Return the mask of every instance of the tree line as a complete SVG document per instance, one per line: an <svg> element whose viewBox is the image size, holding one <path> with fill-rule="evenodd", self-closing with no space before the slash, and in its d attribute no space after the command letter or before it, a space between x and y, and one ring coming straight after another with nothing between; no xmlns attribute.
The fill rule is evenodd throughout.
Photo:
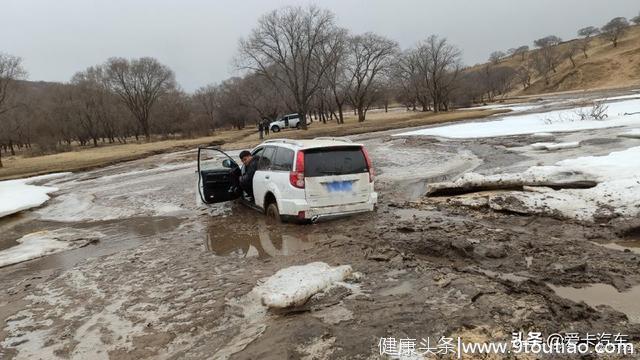
<svg viewBox="0 0 640 360"><path fill-rule="evenodd" d="M524 45L504 51L494 51L490 55L487 63L471 70L467 70L464 75L467 84L466 93L471 97L473 102L493 101L495 97L507 94L519 86L526 91L532 84L534 79L541 79L546 86L550 86L552 76L557 73L559 65L566 60L573 68L577 67L576 61L579 56L588 58L588 51L592 46L593 40L599 36L610 43L613 48L618 47L618 41L622 38L632 25L640 25L640 14L629 20L623 17L615 17L601 27L589 26L581 28L577 32L578 38L565 42L558 36L550 35L537 39L533 41L533 48ZM504 62L509 59L514 59L519 61L508 63Z"/></svg>
<svg viewBox="0 0 640 360"><path fill-rule="evenodd" d="M85 146L143 140L149 141L153 137L191 137L211 134L221 127L241 129L259 121L276 119L280 115L291 112L322 122L333 121L343 125L346 112L352 111L360 122L365 121L369 110L374 107L387 108L392 103L400 103L409 110L437 112L488 100L507 93L520 83L526 89L535 77L548 80L563 57L573 60L580 51L586 58L590 40L600 33L616 45L630 24L625 18L615 18L601 28L587 27L577 32L581 38L561 54L558 45L563 41L556 36L548 36L534 41L535 50L526 46L492 53L487 64L479 67L463 68L460 50L443 37L432 35L403 51L394 40L375 33L353 34L338 25L333 12L314 6L281 8L263 15L247 37L240 40L234 66L242 75L201 87L191 94L180 88L171 69L154 58L146 57L135 59L113 58L74 74L69 82L40 84L22 81L27 74L19 57L0 52L0 154L35 146L40 153L65 150L75 143ZM521 65L516 68L500 64L507 57L521 57ZM637 24L640 20L639 16L630 20Z"/></svg>

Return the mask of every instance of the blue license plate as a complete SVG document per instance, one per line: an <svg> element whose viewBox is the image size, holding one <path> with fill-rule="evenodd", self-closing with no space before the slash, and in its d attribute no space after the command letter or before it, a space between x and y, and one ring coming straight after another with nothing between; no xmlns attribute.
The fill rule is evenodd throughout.
<svg viewBox="0 0 640 360"><path fill-rule="evenodd" d="M333 182L329 182L325 184L326 187L329 192L348 192L352 191L352 187L353 183L352 181L337 181Z"/></svg>

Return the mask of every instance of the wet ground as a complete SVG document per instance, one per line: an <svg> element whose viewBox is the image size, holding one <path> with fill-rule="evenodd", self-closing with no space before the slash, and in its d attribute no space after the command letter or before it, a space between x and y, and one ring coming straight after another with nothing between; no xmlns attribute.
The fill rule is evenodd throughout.
<svg viewBox="0 0 640 360"><path fill-rule="evenodd" d="M62 229L92 230L105 235L96 243L0 269L0 358L98 358L367 359L379 358L379 338L432 338L459 336L477 341L508 341L514 331L601 333L621 333L637 344L640 339L640 253L640 223L635 219L618 219L598 224L477 209L444 198L430 199L423 196L428 183L451 180L470 170L482 173L513 172L589 152L595 156L637 145L638 140L617 138L618 128L553 135L554 140L564 142L579 137L585 144L582 148L548 152L533 152L524 146L540 140L527 136L465 140L390 137L391 131L355 137L366 144L376 167L380 205L375 213L309 225L268 225L261 214L237 204L199 205L196 194L195 151L154 156L52 181L61 190L43 207L0 220L0 250L14 246L18 238L36 231ZM258 281L285 267L323 260L332 266L348 264L361 275L349 286L335 288L301 307L277 313L256 314L247 306L246 296Z"/></svg>

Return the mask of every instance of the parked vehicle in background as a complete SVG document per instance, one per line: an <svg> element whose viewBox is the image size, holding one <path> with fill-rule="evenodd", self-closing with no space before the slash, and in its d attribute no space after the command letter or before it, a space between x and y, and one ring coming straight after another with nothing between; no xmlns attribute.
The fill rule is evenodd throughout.
<svg viewBox="0 0 640 360"><path fill-rule="evenodd" d="M317 138L312 140L300 140L278 139L265 141L251 151L252 156L259 158L258 167L253 179L253 193L255 201L251 202L234 188L233 176L237 175L241 169L233 159L217 148L199 148L198 162L199 190L202 201L209 204L239 199L247 205L265 213L270 218L277 221L288 220L314 221L325 218L336 217L371 211L377 202L377 194L374 190L374 170L369 156L364 146L346 139L332 138ZM212 162L203 154L212 151L224 154Z"/></svg>
<svg viewBox="0 0 640 360"><path fill-rule="evenodd" d="M300 129L302 125L301 126L301 122L300 115L295 113L284 115L276 121L269 123L269 129L274 132L278 132L284 129L289 128L293 128ZM308 120L306 124L309 124Z"/></svg>

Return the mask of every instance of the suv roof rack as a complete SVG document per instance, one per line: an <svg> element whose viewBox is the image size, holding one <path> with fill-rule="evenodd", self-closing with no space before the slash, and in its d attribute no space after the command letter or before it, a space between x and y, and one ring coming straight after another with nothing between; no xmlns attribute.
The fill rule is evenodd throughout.
<svg viewBox="0 0 640 360"><path fill-rule="evenodd" d="M312 140L324 140L339 141L348 143L352 143L352 140L348 139L349 138L331 137L317 137Z"/></svg>
<svg viewBox="0 0 640 360"><path fill-rule="evenodd" d="M301 145L303 144L298 141L290 139L269 139L262 142L265 143L282 143L289 144L297 146L303 146Z"/></svg>

